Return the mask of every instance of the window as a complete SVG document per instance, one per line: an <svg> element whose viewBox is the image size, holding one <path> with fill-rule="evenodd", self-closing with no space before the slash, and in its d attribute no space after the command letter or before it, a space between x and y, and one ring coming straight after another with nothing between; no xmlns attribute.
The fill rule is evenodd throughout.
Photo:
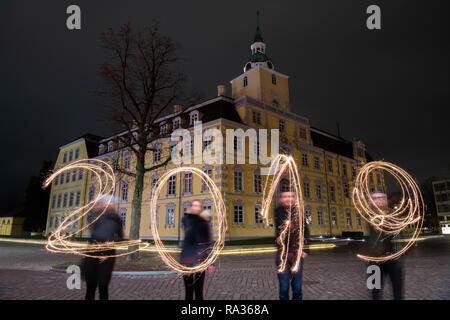
<svg viewBox="0 0 450 320"><path fill-rule="evenodd" d="M156 176L156 175L152 177L151 180L151 192L152 192L156 185L159 179L159 176Z"/></svg>
<svg viewBox="0 0 450 320"><path fill-rule="evenodd" d="M63 173L65 172L61 173L60 178L60 184L63 184L64 183L64 179L65 173Z"/></svg>
<svg viewBox="0 0 450 320"><path fill-rule="evenodd" d="M73 219L74 221L73 225L71 226L74 228L78 228L78 222L77 220L79 216L78 214L75 214Z"/></svg>
<svg viewBox="0 0 450 320"><path fill-rule="evenodd" d="M234 151L238 151L242 150L242 140L239 136L239 138L235 136L234 137Z"/></svg>
<svg viewBox="0 0 450 320"><path fill-rule="evenodd" d="M59 184L59 180L57 177L54 181L55 186L57 186Z"/></svg>
<svg viewBox="0 0 450 320"><path fill-rule="evenodd" d="M349 198L349 187L348 183L344 183L343 185L343 189L345 198ZM373 192L372 190L371 192Z"/></svg>
<svg viewBox="0 0 450 320"><path fill-rule="evenodd" d="M69 162L73 160L73 150L70 150L69 153Z"/></svg>
<svg viewBox="0 0 450 320"><path fill-rule="evenodd" d="M92 201L94 198L94 188L92 185L89 190L89 201Z"/></svg>
<svg viewBox="0 0 450 320"><path fill-rule="evenodd" d="M63 159L63 163L66 163L67 161L67 152L64 152Z"/></svg>
<svg viewBox="0 0 450 320"><path fill-rule="evenodd" d="M300 138L306 140L307 138L307 133L306 128L300 127L299 132Z"/></svg>
<svg viewBox="0 0 450 320"><path fill-rule="evenodd" d="M63 206L64 208L67 207L68 193L66 193L68 192L64 193L63 202Z"/></svg>
<svg viewBox="0 0 450 320"><path fill-rule="evenodd" d="M254 173L254 192L257 193L262 193L262 177L259 171L258 169L258 171Z"/></svg>
<svg viewBox="0 0 450 320"><path fill-rule="evenodd" d="M276 85L277 83L277 79L275 74L272 74L272 84Z"/></svg>
<svg viewBox="0 0 450 320"><path fill-rule="evenodd" d="M57 203L57 208L60 208L61 206L61 202L62 194L58 194Z"/></svg>
<svg viewBox="0 0 450 320"><path fill-rule="evenodd" d="M323 212L321 207L320 206L317 210L317 217L318 225L323 225L324 223L323 216Z"/></svg>
<svg viewBox="0 0 450 320"><path fill-rule="evenodd" d="M203 172L206 174L210 177L212 176L212 169L211 167L207 167L203 169ZM209 189L207 185L203 180L202 178L202 192L209 192Z"/></svg>
<svg viewBox="0 0 450 320"><path fill-rule="evenodd" d="M279 130L280 132L284 132L285 130L285 125L286 127L285 122L283 119L280 119L279 122Z"/></svg>
<svg viewBox="0 0 450 320"><path fill-rule="evenodd" d="M252 113L252 118L254 123L257 124L261 125L261 113L257 111L253 110Z"/></svg>
<svg viewBox="0 0 450 320"><path fill-rule="evenodd" d="M54 209L55 207L56 199L56 195L53 195L52 197L51 208Z"/></svg>
<svg viewBox="0 0 450 320"><path fill-rule="evenodd" d="M113 151L113 141L109 141L107 145L107 151L109 152Z"/></svg>
<svg viewBox="0 0 450 320"><path fill-rule="evenodd" d="M70 192L69 201L69 207L72 207L73 206L74 198L74 192Z"/></svg>
<svg viewBox="0 0 450 320"><path fill-rule="evenodd" d="M190 125L194 125L196 121L197 123L199 116L199 115L198 111L194 111L190 113Z"/></svg>
<svg viewBox="0 0 450 320"><path fill-rule="evenodd" d="M264 222L263 218L260 216L261 208L261 204L255 204L254 210L255 224L263 224Z"/></svg>
<svg viewBox="0 0 450 320"><path fill-rule="evenodd" d="M306 198L310 198L310 186L309 182L305 181L304 184L304 197Z"/></svg>
<svg viewBox="0 0 450 320"><path fill-rule="evenodd" d="M362 227L362 220L360 215L359 214L358 212L356 215L356 222L358 227Z"/></svg>
<svg viewBox="0 0 450 320"><path fill-rule="evenodd" d="M161 149L160 147L156 147L156 149L153 153L153 162L156 163L160 162L161 160Z"/></svg>
<svg viewBox="0 0 450 320"><path fill-rule="evenodd" d="M59 224L59 219L57 215L55 217L55 228L57 228Z"/></svg>
<svg viewBox="0 0 450 320"><path fill-rule="evenodd" d="M171 175L168 180L168 184L167 195L175 195L176 191L176 177L175 175Z"/></svg>
<svg viewBox="0 0 450 320"><path fill-rule="evenodd" d="M160 134L163 135L164 135L168 133L168 125L166 124L162 124L160 127Z"/></svg>
<svg viewBox="0 0 450 320"><path fill-rule="evenodd" d="M125 180L122 184L122 200L124 201L128 201L128 182L126 181Z"/></svg>
<svg viewBox="0 0 450 320"><path fill-rule="evenodd" d="M53 221L54 217L52 216L50 216L49 227L50 228L54 227L53 226Z"/></svg>
<svg viewBox="0 0 450 320"><path fill-rule="evenodd" d="M171 227L173 227L175 224L175 206L167 206L166 211L166 226Z"/></svg>
<svg viewBox="0 0 450 320"><path fill-rule="evenodd" d="M248 85L248 79L246 75L243 80L243 87L247 87Z"/></svg>
<svg viewBox="0 0 450 320"><path fill-rule="evenodd" d="M78 148L76 148L75 153L75 157L74 157L76 161L79 157L79 155L80 149Z"/></svg>
<svg viewBox="0 0 450 320"><path fill-rule="evenodd" d="M126 208L121 208L120 211L120 217L121 223L123 228L125 228L126 224L126 210L127 212Z"/></svg>
<svg viewBox="0 0 450 320"><path fill-rule="evenodd" d="M352 167L352 178L353 180L356 176L356 167L352 165L351 169Z"/></svg>
<svg viewBox="0 0 450 320"><path fill-rule="evenodd" d="M83 176L83 172L84 172L83 168L80 168L78 172L78 180L82 180Z"/></svg>
<svg viewBox="0 0 450 320"><path fill-rule="evenodd" d="M174 119L173 122L173 128L174 130L180 128L180 125L181 121L180 117L178 117Z"/></svg>
<svg viewBox="0 0 450 320"><path fill-rule="evenodd" d="M77 171L75 168L72 172L72 182L76 181L77 175Z"/></svg>
<svg viewBox="0 0 450 320"><path fill-rule="evenodd" d="M332 159L328 159L327 162L328 172L333 173L333 163Z"/></svg>
<svg viewBox="0 0 450 320"><path fill-rule="evenodd" d="M347 177L347 166L345 162L343 162L342 165L342 175L345 177Z"/></svg>
<svg viewBox="0 0 450 320"><path fill-rule="evenodd" d="M336 210L337 209L333 208L331 210L331 218L332 224L333 226L337 226L337 215Z"/></svg>
<svg viewBox="0 0 450 320"><path fill-rule="evenodd" d="M243 190L243 174L242 170L235 170L234 173L234 191L238 191L242 192Z"/></svg>
<svg viewBox="0 0 450 320"><path fill-rule="evenodd" d="M81 196L81 192L79 189L76 193L76 195L75 206L79 206L80 204Z"/></svg>
<svg viewBox="0 0 450 320"><path fill-rule="evenodd" d="M210 135L204 135L203 138L203 151L210 147L212 143L212 136Z"/></svg>
<svg viewBox="0 0 450 320"><path fill-rule="evenodd" d="M307 167L308 165L308 155L306 153L302 153L302 165Z"/></svg>
<svg viewBox="0 0 450 320"><path fill-rule="evenodd" d="M99 154L103 154L104 152L104 146L105 145L101 144L99 146Z"/></svg>
<svg viewBox="0 0 450 320"><path fill-rule="evenodd" d="M316 196L318 200L321 200L322 198L322 191L320 183L316 183Z"/></svg>
<svg viewBox="0 0 450 320"><path fill-rule="evenodd" d="M233 217L233 222L236 224L242 224L244 223L244 219L243 206L239 204L235 204L234 206Z"/></svg>
<svg viewBox="0 0 450 320"><path fill-rule="evenodd" d="M70 182L70 172L67 172L66 177L66 178L65 182L68 183Z"/></svg>
<svg viewBox="0 0 450 320"><path fill-rule="evenodd" d="M310 206L307 206L305 209L305 215L306 223L309 223L307 224L311 225L313 224L312 209Z"/></svg>
<svg viewBox="0 0 450 320"><path fill-rule="evenodd" d="M334 184L330 184L330 197L331 201L336 202L336 195L335 188Z"/></svg>
<svg viewBox="0 0 450 320"><path fill-rule="evenodd" d="M348 208L346 211L347 228L348 227L352 227L352 221L351 212Z"/></svg>
<svg viewBox="0 0 450 320"><path fill-rule="evenodd" d="M193 177L191 172L189 172L184 174L183 185L184 194L185 193L192 193L192 179Z"/></svg>
<svg viewBox="0 0 450 320"><path fill-rule="evenodd" d="M130 167L130 156L127 152L127 155L126 153L124 157L124 161L123 163L124 169L129 169Z"/></svg>
<svg viewBox="0 0 450 320"><path fill-rule="evenodd" d="M316 169L320 169L320 162L319 157L315 156L314 157L314 168Z"/></svg>

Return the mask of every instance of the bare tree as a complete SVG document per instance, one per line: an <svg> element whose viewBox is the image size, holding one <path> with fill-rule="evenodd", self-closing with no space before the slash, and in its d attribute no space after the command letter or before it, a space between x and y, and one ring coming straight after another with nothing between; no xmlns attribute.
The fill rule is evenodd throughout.
<svg viewBox="0 0 450 320"><path fill-rule="evenodd" d="M139 239L140 235L141 208L145 173L167 165L170 160L170 155L163 161L150 167L144 167L147 151L156 151L153 143L169 135L161 130L157 120L170 113L169 108L174 105L181 102L188 106L199 100L199 96L196 92L187 97L184 92L186 77L179 69L178 45L172 40L160 32L158 22L154 22L152 26L138 30L133 30L130 23L120 27L117 32L111 28L101 34L101 45L109 54L107 60L100 68L99 75L104 81L105 87L99 94L108 99L108 106L111 110L111 118L128 134L119 136L118 140L122 147L131 151L136 160L136 166L134 171L118 166L116 170L134 180L130 234L130 239ZM130 259L137 258L137 255L131 255Z"/></svg>

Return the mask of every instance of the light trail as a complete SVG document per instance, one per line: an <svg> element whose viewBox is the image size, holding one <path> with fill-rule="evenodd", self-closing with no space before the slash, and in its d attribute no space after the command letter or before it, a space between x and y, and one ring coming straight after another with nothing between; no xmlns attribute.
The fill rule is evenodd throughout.
<svg viewBox="0 0 450 320"><path fill-rule="evenodd" d="M106 204L100 213L90 222L83 227L77 230L78 234L95 223L105 212L110 204L112 199L109 195L113 195L115 190L115 176L112 167L107 163L101 160L95 159L79 160L74 162L59 169L48 177L43 184L43 188L47 187L62 173L67 171L69 175L74 170L84 170L94 173L98 181L99 187L99 192L93 200L69 213L47 240L46 249L51 252L66 253L70 253L82 256L102 259L128 255L148 246L150 244L137 240L128 240L112 242L96 243L83 243L67 240L72 236L69 232L66 236L65 231L76 223L81 222L88 212L94 208L99 200L104 199L101 197L107 197ZM136 249L119 254L98 256L93 254L116 249L123 246L135 246Z"/></svg>
<svg viewBox="0 0 450 320"><path fill-rule="evenodd" d="M399 251L383 257L373 257L360 254L356 254L359 258L367 261L382 262L398 258L404 253L417 241L421 231L424 217L424 205L422 196L419 188L413 178L403 169L391 163L380 161L374 161L365 164L360 170L356 178L352 194L352 200L354 205L362 217L377 230L388 235L397 235L405 228L410 225L414 225L414 232L410 239L407 240L407 244ZM396 209L391 212L386 212L377 206L371 198L370 185L370 176L374 170L382 170L393 176L400 186L402 193L402 200ZM396 240L400 242L405 240Z"/></svg>
<svg viewBox="0 0 450 320"><path fill-rule="evenodd" d="M179 167L167 171L157 182L152 191L150 202L151 228L156 248L162 259L169 267L183 274L190 274L204 271L212 264L216 261L218 255L224 246L225 234L227 227L226 209L220 190L210 177L200 169L192 167ZM172 257L166 249L160 238L157 226L156 216L156 206L161 190L171 176L181 172L190 172L200 177L210 191L217 214L218 218L218 237L213 246L211 251L204 261L193 267L188 267L181 264Z"/></svg>
<svg viewBox="0 0 450 320"><path fill-rule="evenodd" d="M285 269L288 254L288 250L284 243L285 235L292 222L291 216L292 212L292 209L296 209L298 216L298 229L299 234L297 255L296 256L295 262L291 269L292 272L298 272L304 241L304 206L303 195L297 166L293 157L280 154L272 161L272 163L264 185L263 199L261 211L261 216L265 221L268 226L269 224L269 212L273 199L277 187L283 178L287 175L290 187L289 190L293 191L295 195L295 204L288 209L288 218L283 223L284 227L277 240L281 244L282 248L281 263L278 272L282 273ZM290 241L288 232L288 243Z"/></svg>

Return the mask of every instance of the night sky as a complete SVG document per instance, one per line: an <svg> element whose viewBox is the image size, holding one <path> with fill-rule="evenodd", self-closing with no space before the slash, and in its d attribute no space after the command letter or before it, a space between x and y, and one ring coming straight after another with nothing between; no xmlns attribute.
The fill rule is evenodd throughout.
<svg viewBox="0 0 450 320"><path fill-rule="evenodd" d="M310 119L311 125L336 134L338 120L345 139L362 138L372 157L396 163L418 179L434 176L450 177L450 76L449 7L446 1L363 1L359 0L257 1L61 1L37 1L1 0L0 6L0 103L2 112L0 130L2 153L0 164L1 171L0 200L3 204L21 199L30 176L37 173L44 159L56 160L58 147L86 133L106 136L113 133L105 117L104 101L92 93L102 87L97 72L106 55L99 45L100 33L110 27L116 28L129 21L135 26L149 26L154 18L160 20L162 32L181 44L180 56L186 59L183 69L189 78L189 87L199 89L207 99L216 96L217 84L226 84L230 96L229 81L239 75L249 55L256 27L256 10L260 10L261 32L276 70L290 76L291 111ZM82 14L82 30L71 31L66 28L66 7L72 4L80 5ZM381 6L382 30L371 31L366 28L366 9L371 3Z"/></svg>

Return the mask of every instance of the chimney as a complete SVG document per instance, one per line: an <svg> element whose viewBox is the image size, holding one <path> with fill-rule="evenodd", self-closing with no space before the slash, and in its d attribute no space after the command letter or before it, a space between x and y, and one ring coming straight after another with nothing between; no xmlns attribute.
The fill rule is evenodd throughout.
<svg viewBox="0 0 450 320"><path fill-rule="evenodd" d="M226 86L224 85L219 85L217 86L218 96L226 96Z"/></svg>
<svg viewBox="0 0 450 320"><path fill-rule="evenodd" d="M174 113L177 113L182 111L182 106L180 105L174 105Z"/></svg>

